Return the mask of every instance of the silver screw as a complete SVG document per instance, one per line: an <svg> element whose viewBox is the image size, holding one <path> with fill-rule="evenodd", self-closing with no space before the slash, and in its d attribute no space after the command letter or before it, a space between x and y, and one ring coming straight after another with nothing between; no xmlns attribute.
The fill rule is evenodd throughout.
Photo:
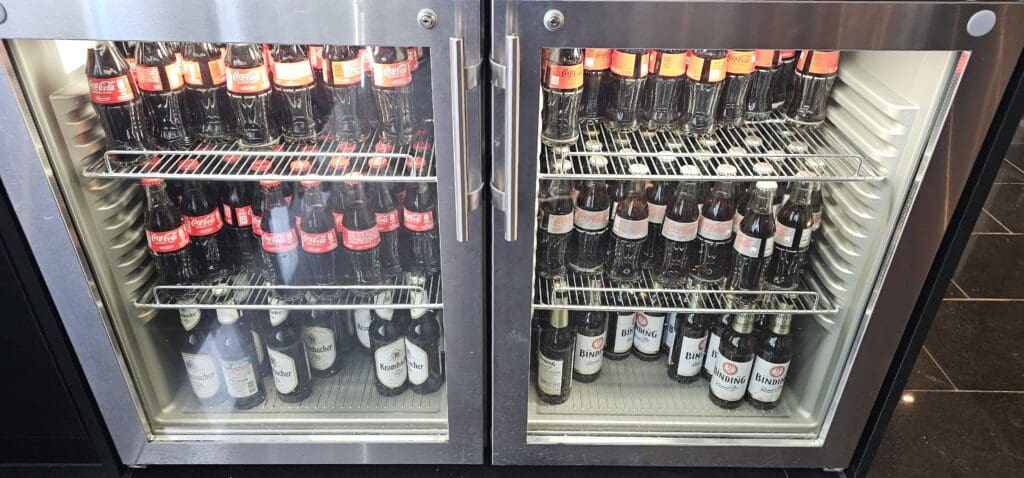
<svg viewBox="0 0 1024 478"><path fill-rule="evenodd" d="M565 23L565 17L561 11L553 9L546 12L543 19L545 28L550 31L556 31L561 29Z"/></svg>
<svg viewBox="0 0 1024 478"><path fill-rule="evenodd" d="M419 25L423 28L428 30L434 28L437 23L437 15L433 10L429 9L423 9L418 12L417 20Z"/></svg>

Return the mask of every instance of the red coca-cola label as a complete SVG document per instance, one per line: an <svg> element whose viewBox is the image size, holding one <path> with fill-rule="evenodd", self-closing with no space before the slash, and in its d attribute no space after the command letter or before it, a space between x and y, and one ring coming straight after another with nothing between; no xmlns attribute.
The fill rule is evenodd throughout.
<svg viewBox="0 0 1024 478"><path fill-rule="evenodd" d="M253 226L253 221L252 206L245 206L234 208L227 204L223 204L223 215L226 222L230 225L240 227ZM235 222L235 217L237 217L237 225Z"/></svg>
<svg viewBox="0 0 1024 478"><path fill-rule="evenodd" d="M253 68L227 68L227 87L229 91L236 93L260 93L266 91L270 86L269 76L267 70L264 66L258 66Z"/></svg>
<svg viewBox="0 0 1024 478"><path fill-rule="evenodd" d="M344 227L343 224L343 220L344 214L342 213L332 212L335 224L335 230L339 233L343 232Z"/></svg>
<svg viewBox="0 0 1024 478"><path fill-rule="evenodd" d="M250 217L252 217L252 227L253 233L257 236L262 236L263 232L261 226L262 221L262 217L254 214Z"/></svg>
<svg viewBox="0 0 1024 478"><path fill-rule="evenodd" d="M88 83L91 101L97 104L117 104L127 102L134 99L135 95L128 75L123 75L111 78L89 78Z"/></svg>
<svg viewBox="0 0 1024 478"><path fill-rule="evenodd" d="M399 63L383 64L373 63L372 68L374 85L380 87L398 87L408 85L412 80L411 70L408 62L401 62Z"/></svg>
<svg viewBox="0 0 1024 478"><path fill-rule="evenodd" d="M290 251L298 247L298 240L294 229L290 228L282 232L275 232L263 231L261 235L261 242L263 250L269 253L278 253Z"/></svg>
<svg viewBox="0 0 1024 478"><path fill-rule="evenodd" d="M153 66L137 65L134 71L140 90L158 92L176 90L184 85L181 67L178 63L172 63L164 66ZM160 69L164 69L168 85L163 84L160 74Z"/></svg>
<svg viewBox="0 0 1024 478"><path fill-rule="evenodd" d="M300 232L302 249L307 253L316 254L323 254L334 250L338 247L337 234L335 230L332 229L322 233L311 233L303 231Z"/></svg>
<svg viewBox="0 0 1024 478"><path fill-rule="evenodd" d="M180 226L171 230L158 232L146 230L147 241L150 249L156 253L168 253L175 252L184 248L190 244L189 234L184 223Z"/></svg>
<svg viewBox="0 0 1024 478"><path fill-rule="evenodd" d="M183 216L190 236L197 237L209 236L218 232L223 228L223 222L219 210L215 209L209 213L201 216Z"/></svg>
<svg viewBox="0 0 1024 478"><path fill-rule="evenodd" d="M352 230L345 228L342 229L342 236L344 247L349 250L360 251L367 250L377 246L380 242L380 234L376 227L363 230Z"/></svg>
<svg viewBox="0 0 1024 478"><path fill-rule="evenodd" d="M733 223L732 219L721 221L712 220L702 216L699 221L699 230L698 234L706 239L719 241L728 239L732 237L733 227Z"/></svg>
<svg viewBox="0 0 1024 478"><path fill-rule="evenodd" d="M323 50L323 46L309 46L308 51L308 55L311 66L315 69L322 69L324 60L322 56Z"/></svg>
<svg viewBox="0 0 1024 478"><path fill-rule="evenodd" d="M429 231L435 229L435 224L433 215L433 211L418 212L407 209L403 211L403 223L406 229L411 231L420 232Z"/></svg>
<svg viewBox="0 0 1024 478"><path fill-rule="evenodd" d="M387 212L374 214L378 230L382 233L391 232L397 230L400 226L398 212L397 210L392 210Z"/></svg>
<svg viewBox="0 0 1024 478"><path fill-rule="evenodd" d="M591 211L577 207L575 210L574 222L575 226L588 231L598 231L607 228L609 221L609 210L605 209L598 211Z"/></svg>

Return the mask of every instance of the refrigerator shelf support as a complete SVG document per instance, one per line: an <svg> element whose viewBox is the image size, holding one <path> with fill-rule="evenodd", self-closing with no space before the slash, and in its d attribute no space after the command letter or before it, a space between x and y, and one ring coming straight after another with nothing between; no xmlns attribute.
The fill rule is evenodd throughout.
<svg viewBox="0 0 1024 478"><path fill-rule="evenodd" d="M661 288L657 286L650 271L645 270L640 280L626 287L602 286L604 280L600 274L569 275L566 279L549 279L537 277L535 283L534 308L545 310L561 309L635 312L636 311L719 314L734 313L746 313L767 314L789 313L797 315L814 314L832 315L838 312L838 307L832 304L821 292L807 290L785 291L741 291L722 289L713 290ZM741 309L732 299L741 294L748 297L757 297L756 305L748 309ZM599 305L592 305L590 299L595 295L600 298ZM620 292L625 305L616 304L616 297ZM564 303L556 303L555 296L564 299Z"/></svg>
<svg viewBox="0 0 1024 478"><path fill-rule="evenodd" d="M266 310L273 309L306 310L404 309L416 308L429 309L442 309L440 277L432 276L424 279L407 276L391 279L379 285L290 286L272 285L258 274L244 273L234 277L230 284L218 285L189 284L175 285L157 285L141 300L135 302L135 307L157 309L249 309ZM298 303L284 303L273 299L270 294L275 291L280 292L298 291L302 298ZM324 297L323 293L336 290L337 296L332 298ZM413 301L417 295L422 296L422 301ZM310 295L316 297L315 301L309 299Z"/></svg>
<svg viewBox="0 0 1024 478"><path fill-rule="evenodd" d="M566 147L542 147L539 179L577 179L586 178L606 180L644 179L665 181L729 179L739 181L771 180L776 181L882 181L886 177L877 171L839 135L830 123L815 129L791 127L782 117L776 116L765 121L745 123L741 128L721 129L708 136L693 137L667 132L612 133L600 121L586 121L579 124L580 134L576 143ZM716 174L716 166L729 163L737 168L737 176L723 177ZM757 174L753 168L756 163L767 163L775 170L773 174ZM650 174L631 174L628 167L635 163L645 164ZM558 171L554 162L562 158L570 160L572 169ZM697 166L700 175L683 173L685 165ZM607 162L593 161L595 156L603 156ZM811 175L797 176L798 171L808 171Z"/></svg>
<svg viewBox="0 0 1024 478"><path fill-rule="evenodd" d="M433 144L429 142L415 142L411 145L393 147L390 151L377 152L379 141L379 132L374 132L370 139L353 145L324 136L313 144L306 145L292 144L277 146L268 150L243 150L234 144L221 144L199 143L193 150L109 150L82 169L83 176L90 178L119 179L163 178L173 180L190 179L208 181L248 181L271 180L294 181L310 180L332 182L342 181L346 176L359 176L361 181L384 182L437 182L434 168L435 158ZM135 165L121 166L114 162L118 155L144 155L144 160ZM311 169L304 173L290 171L290 163L297 158L309 161ZM181 171L177 166L184 159L198 159L201 167L192 171ZM249 168L255 160L266 160L271 163L266 172L254 172ZM427 165L420 171L406 165L406 161L417 157L425 158ZM333 168L330 162L336 158L347 158L342 168Z"/></svg>

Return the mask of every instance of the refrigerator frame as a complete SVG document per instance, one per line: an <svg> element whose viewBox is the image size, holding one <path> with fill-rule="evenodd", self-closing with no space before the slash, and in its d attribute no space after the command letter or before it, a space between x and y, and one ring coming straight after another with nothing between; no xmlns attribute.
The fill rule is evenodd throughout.
<svg viewBox="0 0 1024 478"><path fill-rule="evenodd" d="M169 4L140 4L123 0L109 2L41 0L5 2L6 18L0 21L0 39L179 40L184 41L414 45L430 48L435 125L443 285L449 292L445 300L448 436L419 439L400 436L273 435L220 435L154 436L149 430L100 292L101 285L70 217L6 45L0 52L0 114L7 126L0 134L8 159L0 164L0 176L77 356L121 460L128 465L177 464L481 463L484 458L484 333L483 322L485 210L481 207L482 89L480 85L481 5L476 0L427 0L412 6L400 0L337 3L321 0L286 6L272 0L212 3L201 0L185 0ZM419 24L423 8L435 12L436 24L428 29Z"/></svg>
<svg viewBox="0 0 1024 478"><path fill-rule="evenodd" d="M1024 21L1024 8L1005 3L873 2L693 2L671 1L493 1L492 6L492 69L496 88L492 90L494 144L491 186L496 210L512 207L513 215L494 214L492 250L492 373L501 379L492 381L492 459L495 464L726 466L844 468L849 464L911 313L918 297L1024 43L1024 34L1013 27ZM946 113L940 112L923 154L932 154L929 164L915 173L910 195L916 206L902 209L903 222L886 251L892 258L882 271L868 306L871 317L861 323L851 355L844 367L836 398L816 440L728 439L693 439L693 445L648 445L645 440L622 440L622 444L527 444L527 422L530 340L534 206L536 196L540 92L535 79L540 77L539 53L542 47L579 47L589 45L641 48L673 47L842 49L847 50L945 50L973 52ZM997 18L993 30L978 38L967 32L967 25L978 26L972 16L989 9ZM729 29L720 26L747 24L752 17L761 21L747 29ZM814 18L814 24L806 28L799 18ZM950 86L957 88L955 74Z"/></svg>

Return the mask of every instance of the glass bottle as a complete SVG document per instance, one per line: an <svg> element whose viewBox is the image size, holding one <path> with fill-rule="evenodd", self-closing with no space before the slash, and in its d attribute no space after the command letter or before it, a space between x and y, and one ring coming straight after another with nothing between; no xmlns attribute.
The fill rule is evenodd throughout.
<svg viewBox="0 0 1024 478"><path fill-rule="evenodd" d="M791 314L778 314L773 318L770 333L755 343L755 354L750 381L746 394L746 401L754 407L763 410L769 410L775 408L780 401L792 354L792 339L790 335L791 319Z"/></svg>
<svg viewBox="0 0 1024 478"><path fill-rule="evenodd" d="M725 85L724 81L726 77L726 50L691 50L689 63L687 67L687 75L686 90L681 121L683 133L687 135L706 135L712 133L716 126L716 118L718 107L718 103Z"/></svg>
<svg viewBox="0 0 1024 478"><path fill-rule="evenodd" d="M605 265L606 273L610 281L619 283L635 281L641 276L640 255L648 233L649 210L644 193L645 179L636 179L628 182L628 193L616 209ZM629 169L632 175L649 175L649 170L644 164L632 164Z"/></svg>
<svg viewBox="0 0 1024 478"><path fill-rule="evenodd" d="M583 182L581 190L575 201L575 205L573 221L574 229L570 241L568 256L568 263L573 272L582 273L598 273L602 271L604 262L604 252L607 245L611 202L606 182L599 180L588 180Z"/></svg>
<svg viewBox="0 0 1024 478"><path fill-rule="evenodd" d="M684 181L677 187L660 233L654 247L654 281L659 287L672 288L679 288L684 286L691 273L691 262L697 245L696 240L699 222L701 216L697 193L697 183L693 181ZM699 171L695 166L689 165L689 169L682 173L699 175Z"/></svg>
<svg viewBox="0 0 1024 478"><path fill-rule="evenodd" d="M546 145L552 146L576 143L579 134L578 117L583 91L583 50L579 48L551 48L545 50L545 63L542 89L543 97L541 141Z"/></svg>
<svg viewBox="0 0 1024 478"><path fill-rule="evenodd" d="M565 402L569 397L571 391L572 373L573 369L575 336L571 332L569 325L568 311L564 309L551 310L551 316L549 322L543 326L539 336L537 383L536 391L539 399L548 404L560 404ZM556 302L564 302L564 299L556 299Z"/></svg>
<svg viewBox="0 0 1024 478"><path fill-rule="evenodd" d="M181 323L186 332L183 338L180 352L192 391L202 405L215 405L224 401L227 397L218 362L218 357L213 335L215 324L213 318L209 316L212 311L204 311L194 308L178 309Z"/></svg>
<svg viewBox="0 0 1024 478"><path fill-rule="evenodd" d="M719 347L722 337L729 328L731 323L731 314L717 314L704 317L708 328L709 336L703 368L701 375L705 378L710 380L716 365L719 353Z"/></svg>
<svg viewBox="0 0 1024 478"><path fill-rule="evenodd" d="M646 81L642 94L640 112L642 126L650 131L668 131L676 128L680 113L680 105L685 87L686 60L687 54L685 50L652 50L650 54L649 67L649 76Z"/></svg>
<svg viewBox="0 0 1024 478"><path fill-rule="evenodd" d="M737 127L742 125L744 118L749 88L754 70L755 50L729 50L727 55L725 84L718 110L718 121L722 127Z"/></svg>
<svg viewBox="0 0 1024 478"><path fill-rule="evenodd" d="M271 310L269 315L271 328L267 336L267 349L276 391L279 398L286 403L293 403L302 401L309 397L312 391L312 377L304 343L295 329L295 324L287 320L288 316L288 310L284 309Z"/></svg>
<svg viewBox="0 0 1024 478"><path fill-rule="evenodd" d="M779 50L780 63L779 72L775 77L772 85L773 109L777 109L783 105L787 97L788 92L793 83L793 79L796 63L796 50Z"/></svg>
<svg viewBox="0 0 1024 478"><path fill-rule="evenodd" d="M565 277L566 272L566 252L570 236L573 230L574 216L571 182L566 180L558 179L553 179L541 186L539 214L539 222L537 228L537 261L536 266L538 275L545 278ZM560 159L555 162L569 163L568 160Z"/></svg>
<svg viewBox="0 0 1024 478"><path fill-rule="evenodd" d="M646 50L630 49L623 50L613 49L611 55L610 74L607 83L607 102L604 117L604 122L607 128L613 132L624 133L635 131L639 126L638 109L640 97L648 72L648 54Z"/></svg>
<svg viewBox="0 0 1024 478"><path fill-rule="evenodd" d="M756 50L755 55L755 67L750 84L745 116L746 120L753 121L762 121L771 116L773 101L772 85L780 70L781 60L778 50Z"/></svg>
<svg viewBox="0 0 1024 478"><path fill-rule="evenodd" d="M801 126L813 126L822 124L825 120L827 103L837 76L840 52L832 50L805 50L801 54L796 66L792 87L786 101L785 110L787 121Z"/></svg>
<svg viewBox="0 0 1024 478"><path fill-rule="evenodd" d="M728 409L737 408L742 402L747 388L754 357L754 345L751 333L753 325L753 315L745 313L739 313L733 320L731 326L723 335L720 342L718 356L709 388L709 399L717 406Z"/></svg>
<svg viewBox="0 0 1024 478"><path fill-rule="evenodd" d="M811 208L811 198L817 182L796 182L796 187L786 203L779 211L774 241L776 250L767 269L766 276L767 286L774 290L795 290L799 284L812 239L814 223L814 214Z"/></svg>
<svg viewBox="0 0 1024 478"><path fill-rule="evenodd" d="M406 334L406 354L410 387L416 394L429 394L439 389L444 382L444 363L441 354L443 337L441 326L435 311L423 308L412 308L409 312L411 319ZM422 304L425 299L423 294L418 292L412 292L412 304Z"/></svg>
<svg viewBox="0 0 1024 478"><path fill-rule="evenodd" d="M606 82L611 62L611 49L600 49L588 48L584 50L583 77L583 95L581 100L580 119L593 120L597 119L602 115L604 110Z"/></svg>
<svg viewBox="0 0 1024 478"><path fill-rule="evenodd" d="M665 181L655 181L652 186L646 189L646 196L649 212L649 225L647 237L641 255L641 268L648 269L653 268L655 253L655 246L662 234L662 229L668 205L672 199L677 183Z"/></svg>
<svg viewBox="0 0 1024 478"><path fill-rule="evenodd" d="M405 338L408 325L395 320L392 311L385 309L377 309L385 313L374 313L374 318L370 325L369 336L375 372L375 386L379 394L386 396L394 396L402 393L408 388L408 367L406 357L406 349Z"/></svg>
<svg viewBox="0 0 1024 478"><path fill-rule="evenodd" d="M776 228L771 203L777 189L776 183L771 181L758 181L755 185L755 194L750 210L741 223L733 245L734 251L733 268L729 287L734 290L751 291L760 291L764 284L764 272L773 252ZM735 298L740 304L754 304L759 296L750 294L737 294Z"/></svg>
<svg viewBox="0 0 1024 478"><path fill-rule="evenodd" d="M263 403L266 397L263 381L261 377L259 361L253 332L247 323L239 321L240 317L236 309L217 309L217 318L221 325L215 337L221 369L225 379L228 394L233 400L235 408L241 410L250 409Z"/></svg>
<svg viewBox="0 0 1024 478"><path fill-rule="evenodd" d="M732 245L733 233L732 222L735 214L737 201L733 182L720 180L715 183L711 193L703 204L698 230L695 263L693 277L701 289L713 289L724 284L728 277L732 260ZM716 175L723 177L735 176L737 171L734 165L722 164L716 168Z"/></svg>
<svg viewBox="0 0 1024 478"><path fill-rule="evenodd" d="M305 314L302 321L301 318L303 341L313 377L324 378L333 376L342 370L343 362L337 348L336 337L336 324L326 310L312 310Z"/></svg>
<svg viewBox="0 0 1024 478"><path fill-rule="evenodd" d="M589 295L588 305L593 309L582 311L573 311L571 324L575 332L575 346L573 370L573 379L583 383L588 383L597 380L600 375L604 355L603 350L606 339L608 320L608 313L600 310L593 310L601 306L600 293L595 291ZM595 280L591 282L591 287L600 287L600 280Z"/></svg>
<svg viewBox="0 0 1024 478"><path fill-rule="evenodd" d="M693 382L700 379L708 342L708 331L705 316L692 312L684 314L679 314L673 346L667 364L667 374L671 379L684 384Z"/></svg>

